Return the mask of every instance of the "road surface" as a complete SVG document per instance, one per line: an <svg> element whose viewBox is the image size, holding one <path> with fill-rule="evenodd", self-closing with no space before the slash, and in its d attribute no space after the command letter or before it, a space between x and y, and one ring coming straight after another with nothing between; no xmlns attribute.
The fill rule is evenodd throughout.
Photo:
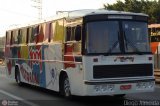
<svg viewBox="0 0 160 106"><path fill-rule="evenodd" d="M66 99L60 96L58 93L40 88L32 86L25 84L22 86L18 86L15 81L15 80L8 79L5 75L5 71L4 73L5 68L4 66L0 66L0 106L125 106L134 106L138 105L145 106L145 105L152 106L160 106L160 85L157 84L156 87L155 91L151 93L146 93L132 94L126 95L124 99L116 98L111 96L91 97L74 97L73 99L69 100Z"/></svg>

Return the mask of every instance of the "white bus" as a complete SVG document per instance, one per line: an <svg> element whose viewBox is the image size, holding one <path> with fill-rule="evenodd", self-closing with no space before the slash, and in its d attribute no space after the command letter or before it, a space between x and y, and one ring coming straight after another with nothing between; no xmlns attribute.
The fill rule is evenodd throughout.
<svg viewBox="0 0 160 106"><path fill-rule="evenodd" d="M148 15L140 13L135 13L104 10L74 10L76 11L63 12L61 11L57 16L47 20L14 28L6 31L6 36L5 55L7 70L7 74L9 78L15 78L18 84L26 83L59 92L66 97L70 97L71 95L86 96L113 95L119 95L123 96L128 93L147 92L151 92L154 90L155 82L153 72L153 56L150 49L147 24L148 20Z"/></svg>

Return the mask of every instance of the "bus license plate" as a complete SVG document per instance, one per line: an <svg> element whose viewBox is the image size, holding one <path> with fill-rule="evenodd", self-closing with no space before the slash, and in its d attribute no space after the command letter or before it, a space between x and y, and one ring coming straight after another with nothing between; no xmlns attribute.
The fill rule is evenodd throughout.
<svg viewBox="0 0 160 106"><path fill-rule="evenodd" d="M120 90L127 90L131 89L132 85L121 85L120 88Z"/></svg>

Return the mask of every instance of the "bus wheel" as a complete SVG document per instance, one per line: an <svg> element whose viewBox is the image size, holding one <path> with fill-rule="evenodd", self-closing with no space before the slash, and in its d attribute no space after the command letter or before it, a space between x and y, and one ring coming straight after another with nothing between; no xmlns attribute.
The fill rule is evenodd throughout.
<svg viewBox="0 0 160 106"><path fill-rule="evenodd" d="M67 98L71 98L71 93L70 86L69 79L67 75L65 75L63 76L62 85L62 92L63 96Z"/></svg>
<svg viewBox="0 0 160 106"><path fill-rule="evenodd" d="M22 85L20 76L19 69L17 67L16 69L15 72L16 70L15 77L16 81L19 86L21 86Z"/></svg>

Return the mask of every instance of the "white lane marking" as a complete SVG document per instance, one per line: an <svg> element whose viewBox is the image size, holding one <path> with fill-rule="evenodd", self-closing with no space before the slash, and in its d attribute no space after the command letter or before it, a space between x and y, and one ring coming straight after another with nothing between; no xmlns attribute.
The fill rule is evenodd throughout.
<svg viewBox="0 0 160 106"><path fill-rule="evenodd" d="M31 106L40 106L38 105L33 103L26 100L24 100L24 99L14 95L3 90L0 90L0 93L4 94L12 98L20 101Z"/></svg>

